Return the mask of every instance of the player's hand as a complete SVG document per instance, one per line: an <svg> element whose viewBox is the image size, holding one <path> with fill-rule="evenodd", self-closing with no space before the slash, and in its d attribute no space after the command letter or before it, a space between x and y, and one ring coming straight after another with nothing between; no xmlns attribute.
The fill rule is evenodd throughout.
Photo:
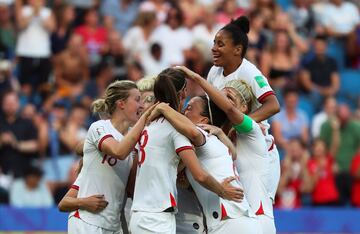
<svg viewBox="0 0 360 234"><path fill-rule="evenodd" d="M231 200L233 201L240 202L242 201L244 197L244 193L242 189L239 187L235 187L231 185L232 180L236 180L236 177L229 177L225 179L224 179L222 183L221 184L223 188L223 191L221 195L219 196L227 200Z"/></svg>
<svg viewBox="0 0 360 234"><path fill-rule="evenodd" d="M144 119L146 123L150 122L148 120L150 116L153 111L157 106L160 103L158 102L157 102L151 106L143 113L142 114L140 118Z"/></svg>
<svg viewBox="0 0 360 234"><path fill-rule="evenodd" d="M208 132L210 137L210 135L213 135L218 136L222 134L224 134L222 130L222 129L212 125L206 124L200 124L196 125L198 126L202 129Z"/></svg>
<svg viewBox="0 0 360 234"><path fill-rule="evenodd" d="M81 199L82 206L81 204L81 209L83 209L93 213L97 213L105 209L108 204L108 203L105 199L104 195L94 195L89 197Z"/></svg>
<svg viewBox="0 0 360 234"><path fill-rule="evenodd" d="M226 96L233 106L234 105L236 107L240 106L241 102L245 100L239 100L237 93L231 88L224 88Z"/></svg>
<svg viewBox="0 0 360 234"><path fill-rule="evenodd" d="M175 66L174 68L182 71L188 76L186 77L192 80L196 81L196 78L201 78L201 76L195 72L194 72L186 67L184 66Z"/></svg>
<svg viewBox="0 0 360 234"><path fill-rule="evenodd" d="M159 103L155 105L157 106L153 108L152 107L150 114L149 112L149 117L148 115L146 123L148 124L159 117L160 116L161 116L164 110L165 109L170 105L166 103Z"/></svg>

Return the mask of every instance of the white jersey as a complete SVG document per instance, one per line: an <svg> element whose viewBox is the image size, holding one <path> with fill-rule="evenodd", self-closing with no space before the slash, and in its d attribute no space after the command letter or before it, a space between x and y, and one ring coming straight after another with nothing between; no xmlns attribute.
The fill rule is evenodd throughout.
<svg viewBox="0 0 360 234"><path fill-rule="evenodd" d="M237 129L237 137L236 144L237 158L235 161L236 167L239 173L239 177L244 187L244 193L254 212L258 215L264 214L272 218L273 218L273 209L271 195L272 188L271 179L271 170L270 165L271 158L270 158L264 136L258 124L249 117L245 115L244 122L248 121L248 127L245 131L241 132Z"/></svg>
<svg viewBox="0 0 360 234"><path fill-rule="evenodd" d="M259 108L266 97L275 93L270 86L267 80L260 70L256 68L257 67L244 58L241 65L234 72L230 74L225 77L223 74L223 68L221 67L213 66L210 70L207 77L207 81L211 84L216 88L220 90L224 88L226 83L232 80L241 80L247 83L251 88L253 92L257 99L256 105L252 107L252 112L253 111Z"/></svg>
<svg viewBox="0 0 360 234"><path fill-rule="evenodd" d="M184 136L177 132L173 126L164 118L159 118L145 128L139 140L138 148L139 160L132 209L134 211L157 212L161 212L171 207L173 207L176 212L177 209L177 192L176 187L177 169L180 159L178 155L181 151L193 148L189 140Z"/></svg>
<svg viewBox="0 0 360 234"><path fill-rule="evenodd" d="M274 95L274 92L268 82L268 81L258 68L246 59L244 58L241 65L234 72L230 74L225 77L223 74L223 68L215 66L212 67L208 74L207 81L211 84L216 88L220 90L224 88L227 82L233 80L241 80L247 83L251 88L253 92L257 99L252 107L252 112L259 108L262 104L265 98L270 95ZM268 151L271 151L270 156L272 158L271 162L272 168L272 187L272 199L274 200L280 176L280 164L279 155L276 148L274 144L274 137L267 133L265 138L267 143ZM261 122L268 130L270 127L267 120Z"/></svg>
<svg viewBox="0 0 360 234"><path fill-rule="evenodd" d="M130 156L123 160L119 160L109 155L107 155L101 152L102 143L107 138L112 137L119 141L123 138L123 135L114 128L110 120L99 120L90 126L84 145L83 167L80 173L79 177L81 177L81 185L79 188L78 197L82 198L98 194L104 194L105 200L109 202L106 208L100 212L95 214L84 210L79 210L79 217L84 221L90 224L106 229L116 231L120 230L120 213L123 203L128 178L132 164L132 157Z"/></svg>
<svg viewBox="0 0 360 234"><path fill-rule="evenodd" d="M210 228L217 226L223 218L238 218L243 216L254 217L256 216L252 211L246 198L245 197L241 203L223 199L214 193L206 189L194 180L188 170L187 171L188 179L197 195L200 202L203 208L203 211L206 217L207 225ZM215 136L209 136L204 130L198 129L204 134L206 141L202 146L196 147L196 153L203 168L215 178L220 184L226 177L236 176L237 173L227 147ZM238 181L233 181L232 186L243 188L242 184Z"/></svg>

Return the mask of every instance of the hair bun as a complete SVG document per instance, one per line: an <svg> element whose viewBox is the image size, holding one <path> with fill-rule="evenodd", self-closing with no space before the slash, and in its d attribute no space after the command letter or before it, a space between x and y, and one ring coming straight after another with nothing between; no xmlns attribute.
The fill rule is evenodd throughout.
<svg viewBox="0 0 360 234"><path fill-rule="evenodd" d="M231 23L232 24L238 27L242 31L247 34L249 31L250 27L249 23L249 19L245 16L240 16L242 17L238 17L236 20L232 20Z"/></svg>

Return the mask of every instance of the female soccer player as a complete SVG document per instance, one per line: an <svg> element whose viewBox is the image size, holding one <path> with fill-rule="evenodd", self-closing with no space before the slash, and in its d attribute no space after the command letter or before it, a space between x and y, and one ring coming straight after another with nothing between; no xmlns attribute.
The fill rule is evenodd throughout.
<svg viewBox="0 0 360 234"><path fill-rule="evenodd" d="M132 164L133 158L128 156L133 149L144 127L147 118L152 109L151 108L139 118L142 107L140 100L140 93L137 88L136 84L130 81L116 81L108 86L105 93L105 98L94 101L93 106L93 112L103 112L110 116L110 119L97 121L90 126L84 145L83 167L79 176L81 179L78 195L79 199L97 194L104 195L104 199L108 202L107 206L100 212L93 212L83 209L80 205L76 215L70 217L68 223L68 233L122 233L120 226L120 211L125 193L125 189ZM128 131L133 124L134 126Z"/></svg>
<svg viewBox="0 0 360 234"><path fill-rule="evenodd" d="M232 21L221 29L216 35L214 40L214 44L212 48L214 66L210 70L207 78L208 82L220 90L224 88L225 84L229 81L234 80L243 80L250 86L252 91L256 97L255 103L251 107L251 111L249 115L256 122L261 122L266 129L266 140L271 160L271 178L272 189L271 194L273 201L275 196L280 177L280 167L279 154L275 145L273 136L269 135L267 131L270 126L266 120L281 110L276 97L266 78L263 75L253 64L244 58L247 50L248 44L249 21L246 17L242 16Z"/></svg>
<svg viewBox="0 0 360 234"><path fill-rule="evenodd" d="M184 116L174 110L166 104L160 103L153 111L150 118L157 113L161 114L181 133L188 137L195 146L195 151L198 157L202 167L219 181L231 176L236 176L236 172L231 155L229 153L229 148L224 145L219 139L233 147L231 142L222 131L217 130L217 136L211 135L193 124L222 124L225 116L212 108L208 99L204 96L199 96L191 99L185 111ZM207 190L194 180L187 169L187 175L192 186L202 206L206 219L207 226L209 234L218 233L254 233L258 234L261 233L260 225L246 198L241 202L234 202L225 200L208 190ZM238 187L243 187L239 181L233 181L232 184ZM214 132L214 127L210 129Z"/></svg>
<svg viewBox="0 0 360 234"><path fill-rule="evenodd" d="M201 167L196 155L190 142L186 137L177 132L165 118L158 118L150 123L143 131L139 140L138 148L139 158L132 210L133 211L130 222L130 230L132 234L155 233L169 233L174 234L176 231L175 213L177 209L177 194L176 185L177 169L180 158L196 180L203 186L217 194L222 198L237 201L242 200L242 192L240 188L233 187L230 183L235 178L228 178L221 184L217 181L205 171ZM184 91L186 84L185 73L175 69L169 68L161 72L156 79L154 87L154 93L157 101L169 103L172 108L176 110L180 110L180 99L184 97Z"/></svg>
<svg viewBox="0 0 360 234"><path fill-rule="evenodd" d="M237 133L236 141L237 157L235 162L239 175L240 180L243 185L245 196L252 208L258 216L263 232L267 234L275 234L276 230L274 221L272 200L271 195L273 185L271 180L272 172L270 166L271 159L269 156L265 138L259 125L248 115L256 102L256 98L251 89L244 81L238 80L232 80L225 84L224 91L228 97L225 96L199 75L191 71L185 67L178 67L183 71L194 81L201 86L215 104L226 113L229 120L232 124Z"/></svg>

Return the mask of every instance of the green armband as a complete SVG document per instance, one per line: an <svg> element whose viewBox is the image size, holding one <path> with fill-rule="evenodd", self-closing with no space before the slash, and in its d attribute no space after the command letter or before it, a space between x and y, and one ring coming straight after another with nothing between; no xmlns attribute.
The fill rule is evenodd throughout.
<svg viewBox="0 0 360 234"><path fill-rule="evenodd" d="M233 125L234 129L239 133L249 133L253 128L253 120L248 116L244 114L244 118L241 124L235 125Z"/></svg>

